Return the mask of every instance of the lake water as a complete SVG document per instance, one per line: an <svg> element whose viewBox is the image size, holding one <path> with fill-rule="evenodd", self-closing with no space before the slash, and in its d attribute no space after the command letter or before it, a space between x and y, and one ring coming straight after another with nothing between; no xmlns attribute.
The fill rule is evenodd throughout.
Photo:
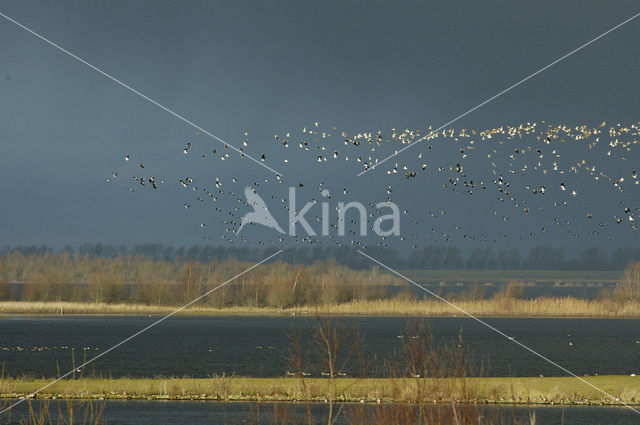
<svg viewBox="0 0 640 425"><path fill-rule="evenodd" d="M87 372L114 376L184 376L203 377L224 373L259 376L283 376L289 368L285 359L288 345L287 332L295 328L308 340L316 321L310 317L264 317L210 316L206 317L173 317L97 360ZM58 364L61 371L70 370L72 348L77 360L81 359L84 351L92 357L155 321L155 317L8 317L0 319L0 360L8 375L57 376ZM616 319L516 319L494 318L485 321L578 374L619 374L640 373L640 321ZM103 417L111 424L141 424L244 423L256 406L246 403L129 401L108 401ZM489 358L492 375L536 376L540 374L562 376L562 372L469 318L427 318L436 339L450 341L463 329L464 339L477 354ZM405 331L408 319L396 317L346 317L338 319L360 331L365 337L366 356L378 358L378 363L398 356L402 340L397 337ZM564 424L638 424L637 415L625 408L571 407L564 411ZM562 409L555 407L535 407L538 424L561 423ZM314 414L320 421L326 414L326 405L314 405ZM13 417L16 422L27 407L24 403L16 408ZM319 368L310 360L307 370L318 376ZM262 405L267 418L273 409L271 405ZM528 414L529 408L520 408L520 415ZM499 408L503 414L511 414L509 408Z"/></svg>
<svg viewBox="0 0 640 425"><path fill-rule="evenodd" d="M309 338L315 325L315 318L298 316L262 317L211 316L207 317L172 317L94 362L85 372L117 377L191 376L206 377L221 373L268 377L285 375L289 367L286 358L289 341L286 333L292 329L300 331L304 338ZM89 359L155 321L155 317L71 317L8 317L0 319L0 360L7 375L57 376L58 366L63 372L72 368L72 348L78 365L85 350ZM486 322L579 375L640 373L640 321L628 319L527 319L487 318ZM426 318L436 339L451 341L462 330L466 342L475 353L476 358L484 357L490 364L490 376L564 376L563 372L508 340L469 318ZM361 332L365 338L365 356L376 359L379 366L385 360L398 358L402 343L398 336L406 331L407 317L345 317L340 319ZM319 376L320 368L311 358L306 367L312 375ZM357 370L346 370L352 376Z"/></svg>
<svg viewBox="0 0 640 425"><path fill-rule="evenodd" d="M173 402L151 401L109 401L105 406L103 418L109 425L122 425L129 424L142 425L219 424L239 424L252 423L251 418L260 417L263 425L273 423L269 419L273 418L274 405L268 403L262 404L258 409L257 404L217 402ZM563 423L567 425L629 425L638 423L638 414L624 407L556 407L552 406L532 407L517 407L519 422L528 424L529 414L535 410L536 423L540 425L555 425ZM323 404L313 404L312 415L316 424L327 423L327 407ZM290 404L286 405L297 422L307 424L304 412L305 406ZM12 423L19 423L19 419L28 412L26 404L20 404L12 413ZM498 415L506 419L511 418L513 414L513 407L491 407L486 409L496 411ZM348 424L348 409L352 408L359 409L361 406L347 405L335 424ZM58 407L54 401L49 410L56 413ZM365 409L375 409L377 406L364 406Z"/></svg>

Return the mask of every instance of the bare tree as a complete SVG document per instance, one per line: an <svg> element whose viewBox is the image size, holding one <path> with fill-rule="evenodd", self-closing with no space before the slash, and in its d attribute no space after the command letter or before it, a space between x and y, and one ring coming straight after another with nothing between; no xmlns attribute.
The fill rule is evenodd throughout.
<svg viewBox="0 0 640 425"><path fill-rule="evenodd" d="M322 365L328 375L329 381L329 392L328 396L329 406L328 424L334 423L338 415L334 415L334 404L337 399L337 378L341 376L346 376L345 369L357 347L362 344L362 338L360 334L353 329L346 326L343 321L334 319L327 316L317 315L315 331L313 336L314 348L320 359Z"/></svg>
<svg viewBox="0 0 640 425"><path fill-rule="evenodd" d="M287 351L289 363L293 366L295 376L299 379L301 392L305 400L305 405L307 413L307 417L309 425L313 425L314 421L311 411L310 400L304 376L304 365L305 361L308 357L309 351L308 347L304 347L302 343L300 331L292 329L286 334L290 341L290 345Z"/></svg>

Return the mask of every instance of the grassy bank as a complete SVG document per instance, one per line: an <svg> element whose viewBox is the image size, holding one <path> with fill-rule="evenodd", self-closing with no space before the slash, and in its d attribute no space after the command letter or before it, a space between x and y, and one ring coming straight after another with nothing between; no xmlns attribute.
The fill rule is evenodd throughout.
<svg viewBox="0 0 640 425"><path fill-rule="evenodd" d="M358 402L415 402L416 387L422 388L424 399L429 402L450 402L452 398L457 400L493 404L539 404L612 405L619 404L574 378L568 377L484 378L467 378L463 381L458 378L425 379L407 378L341 378L337 380L337 400ZM220 376L206 379L128 379L97 379L63 380L43 391L38 398L178 400L257 401L305 401L324 402L329 394L329 380L325 378L305 378L306 389L304 391L298 378L253 378ZM628 404L640 405L640 377L622 376L597 376L584 379ZM12 398L26 396L29 392L46 384L46 380L5 379L0 381L0 398Z"/></svg>
<svg viewBox="0 0 640 425"><path fill-rule="evenodd" d="M535 299L527 299L499 298L463 301L456 301L456 305L473 315L497 317L573 317L640 318L640 302L635 301L617 302L609 299L591 300L568 297L557 298L546 297ZM459 311L437 300L392 300L362 300L337 304L332 303L315 306L303 306L281 309L270 307L228 307L192 306L179 314L206 315L276 315L309 314L362 315L427 316L461 316ZM6 301L0 303L0 315L32 314L37 315L163 315L173 311L179 306L158 306L142 304L77 303L69 302L38 302Z"/></svg>

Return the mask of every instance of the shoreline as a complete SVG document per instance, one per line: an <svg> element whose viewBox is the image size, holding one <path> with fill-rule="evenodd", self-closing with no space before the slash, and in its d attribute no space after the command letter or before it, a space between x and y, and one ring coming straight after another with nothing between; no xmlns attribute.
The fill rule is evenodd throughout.
<svg viewBox="0 0 640 425"><path fill-rule="evenodd" d="M610 375L585 377L589 382L618 398L620 402L611 399L572 377L507 377L459 378L336 378L336 402L383 403L415 403L415 389L421 384L425 401L429 403L450 403L452 399L461 402L494 405L546 405L605 406L640 405L640 377ZM306 390L302 390L299 378L256 378L221 376L209 378L126 378L112 379L90 378L62 380L38 394L37 399L131 400L162 401L266 402L302 402L325 403L330 392L329 378L304 378ZM0 399L17 399L26 397L30 392L45 385L50 380L7 378L0 380ZM463 386L466 396L461 393Z"/></svg>
<svg viewBox="0 0 640 425"><path fill-rule="evenodd" d="M454 301L456 305L475 316L482 317L531 318L640 318L640 302L617 303L610 300L592 300L569 297L554 298L546 297L533 299L520 299L504 298L469 301L464 300ZM312 316L317 314L343 316L384 316L445 317L465 317L461 312L437 300L427 300L409 301L391 300L357 301L339 304L326 304L315 306L302 306L278 309L271 307L222 307L200 306L190 307L176 314L183 316L231 316ZM158 306L139 304L117 304L95 303L5 301L0 303L0 317L29 316L156 316L170 314L180 306Z"/></svg>

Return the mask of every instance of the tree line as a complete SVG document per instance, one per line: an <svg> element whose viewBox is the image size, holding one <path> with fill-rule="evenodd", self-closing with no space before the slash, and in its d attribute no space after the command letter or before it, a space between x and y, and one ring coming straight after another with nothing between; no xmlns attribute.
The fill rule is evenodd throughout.
<svg viewBox="0 0 640 425"><path fill-rule="evenodd" d="M232 257L233 251L226 250L226 259L215 258L207 262L194 259L174 257L171 261L141 254L128 253L110 257L78 252L44 250L24 253L15 248L0 255L0 300L35 301L61 301L103 303L135 303L151 305L177 305L191 300L250 268L256 261L246 261ZM400 285L402 280L367 263L368 269L350 267L330 258L305 264L301 255L297 264L277 259L252 270L209 296L202 302L214 307L226 307L239 306L287 308L297 306L340 303L362 300L386 299L391 296L413 300L416 296L408 291L392 293L392 285ZM621 300L640 299L640 260L626 264L623 281L617 290ZM444 262L452 254L449 248L441 252L424 250L429 256L440 256ZM514 294L509 295L509 290L522 289L519 285L507 285L504 296L515 298ZM467 297L471 296L474 288L470 288ZM375 258L380 254L372 253ZM305 254L301 251L294 254Z"/></svg>
<svg viewBox="0 0 640 425"><path fill-rule="evenodd" d="M131 303L151 305L178 305L192 300L247 270L256 263L231 258L222 260L215 259L207 263L190 259L158 260L139 254L123 254L114 258L95 256L64 251L60 253L24 254L16 249L0 257L0 301L58 301L104 303ZM309 265L301 264L296 265L280 261L270 262L248 272L212 293L201 303L214 307L240 306L286 308L295 306L336 303L388 298L391 284L397 283L395 278L374 268L367 270L354 270L327 259Z"/></svg>
<svg viewBox="0 0 640 425"><path fill-rule="evenodd" d="M556 248L549 246L535 246L526 251L521 251L516 248L477 248L466 250L451 246L428 246L408 252L403 252L395 249L375 246L368 246L361 249L366 253L391 267L405 269L492 269L496 270L515 269L564 270L624 270L627 264L640 260L640 247L628 247L607 251L598 247L589 247L571 255L563 248ZM198 245L187 247L177 247L157 243L129 245L97 244L85 244L74 248L70 246L57 250L47 246L29 246L7 247L0 249L0 257L5 257L13 253L18 252L25 256L34 255L42 256L48 253L64 253L92 258L116 258L122 256L143 256L155 261L173 262L188 261L195 261L203 263L233 259L240 261L258 261L276 252L276 248L258 248ZM350 247L315 247L287 248L278 256L279 260L291 264L303 264L310 265L317 261L333 260L352 269L369 269L372 262Z"/></svg>

